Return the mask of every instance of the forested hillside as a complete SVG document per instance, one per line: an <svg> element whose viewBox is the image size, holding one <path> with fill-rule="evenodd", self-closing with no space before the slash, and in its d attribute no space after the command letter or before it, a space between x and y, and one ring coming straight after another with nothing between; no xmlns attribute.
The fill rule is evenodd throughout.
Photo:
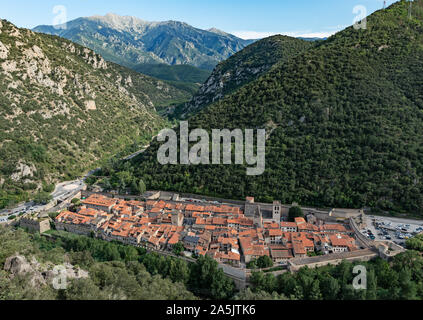
<svg viewBox="0 0 423 320"><path fill-rule="evenodd" d="M293 57L312 47L314 43L298 39L285 36L273 36L259 41L250 45L218 65L208 79L204 83L200 89L189 102L179 106L175 112L176 117L188 118L189 116L198 112L212 103L217 101L244 85L257 79L271 69L275 64L286 62Z"/></svg>
<svg viewBox="0 0 423 320"><path fill-rule="evenodd" d="M32 193L41 189L43 183L49 185L59 179L71 179L103 160L140 141L148 141L165 123L156 112L156 108L187 100L187 93L168 84L105 61L102 57L90 50L58 37L34 33L30 30L20 29L5 20L0 20L0 208L29 198Z"/></svg>
<svg viewBox="0 0 423 320"><path fill-rule="evenodd" d="M139 262L140 253L145 253L134 248L104 242L103 246L98 242L96 251L80 250L75 246L74 251L66 250L66 244L60 242L56 243L45 239L36 234L29 234L23 231L0 227L0 237L2 245L0 249L0 300L191 300L197 298L185 288L183 281L175 281L147 271L145 266ZM54 290L51 279L43 279L52 272L54 266L67 264L82 269L84 276L73 279L69 277L66 282L67 288L63 290ZM19 264L15 262L11 269L4 264L9 258L19 256ZM85 242L84 238L73 237L73 241L81 246ZM177 277L175 265L171 267L173 278Z"/></svg>
<svg viewBox="0 0 423 320"><path fill-rule="evenodd" d="M190 128L253 128L266 128L270 135L267 141L265 174L255 177L247 177L243 166L163 166L157 163L157 142L147 152L130 163L107 168L103 171L114 177L117 170L144 180L148 188L200 193L242 199L250 194L261 200L281 199L284 203L298 202L304 204L325 207L372 207L377 209L423 215L423 0L414 1L412 18L408 14L409 2L401 1L368 17L366 30L350 27L285 63L276 66L263 76L209 107L190 119Z"/></svg>
<svg viewBox="0 0 423 320"><path fill-rule="evenodd" d="M177 65L171 66L164 64L141 64L133 67L133 70L141 73L167 82L171 85L180 90L186 92L189 97L184 101L178 104L178 101L174 101L171 105L163 106L167 108L161 108L157 110L161 114L173 114L175 109L189 101L198 91L201 85L207 80L211 73L211 71L201 69L188 65ZM168 118L174 118L173 116Z"/></svg>

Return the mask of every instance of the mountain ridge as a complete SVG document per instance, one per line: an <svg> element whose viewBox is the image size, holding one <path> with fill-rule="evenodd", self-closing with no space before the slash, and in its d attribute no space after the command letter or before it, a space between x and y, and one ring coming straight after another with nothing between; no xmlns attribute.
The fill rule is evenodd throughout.
<svg viewBox="0 0 423 320"><path fill-rule="evenodd" d="M212 32L192 27L186 23L177 21L151 22L145 21L135 17L127 16L122 17L114 14L109 15L80 18L68 22L59 28L52 26L36 26L33 31L60 36L90 48L110 61L129 67L145 63L164 63L170 65L189 64L202 69L212 70L216 64L242 49L247 45L253 42L253 40L244 40L223 32Z"/></svg>

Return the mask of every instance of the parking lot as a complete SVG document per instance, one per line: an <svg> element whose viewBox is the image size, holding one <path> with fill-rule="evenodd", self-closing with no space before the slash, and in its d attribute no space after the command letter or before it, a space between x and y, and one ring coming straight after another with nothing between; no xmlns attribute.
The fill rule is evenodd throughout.
<svg viewBox="0 0 423 320"><path fill-rule="evenodd" d="M21 216L27 214L39 213L46 209L46 205L38 204L32 202L23 203L19 205L12 209L8 209L0 210L0 223L5 223L9 221L9 217L14 217ZM57 185L54 191L51 195L52 197L52 201L62 201L68 198L73 194L79 191L84 189L85 185L84 183L84 179L80 180L61 183Z"/></svg>
<svg viewBox="0 0 423 320"><path fill-rule="evenodd" d="M367 228L360 231L370 239L375 240L389 240L394 242L400 245L405 246L406 240L423 231L423 221L402 219L385 217L371 216L366 216L367 220Z"/></svg>

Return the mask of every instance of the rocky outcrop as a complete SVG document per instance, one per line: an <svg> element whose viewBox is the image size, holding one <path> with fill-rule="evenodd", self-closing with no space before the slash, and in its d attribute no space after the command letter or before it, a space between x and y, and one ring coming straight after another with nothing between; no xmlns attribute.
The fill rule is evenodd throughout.
<svg viewBox="0 0 423 320"><path fill-rule="evenodd" d="M9 50L8 49L0 40L0 59L6 60L8 57Z"/></svg>
<svg viewBox="0 0 423 320"><path fill-rule="evenodd" d="M28 263L25 257L17 255L18 256L14 256L7 259L4 266L4 270L9 272L13 274L14 275L18 275L23 274L34 271L30 264L31 263Z"/></svg>
<svg viewBox="0 0 423 320"><path fill-rule="evenodd" d="M245 48L217 66L214 70L212 74L189 103L186 103L182 110L178 110L182 117L186 118L213 103L232 93L241 87L257 79L269 71L275 64L284 62L312 46L309 42L285 36L273 36L257 42Z"/></svg>
<svg viewBox="0 0 423 320"><path fill-rule="evenodd" d="M18 181L26 177L33 177L35 172L36 172L36 169L34 165L29 165L22 163L18 163L16 167L15 172L11 175L11 179L14 181Z"/></svg>
<svg viewBox="0 0 423 320"><path fill-rule="evenodd" d="M43 285L51 284L55 278L59 275L63 276L68 280L85 278L89 278L89 273L68 263L63 264L62 266L58 266L51 263L40 263L34 257L29 261L23 256L19 255L15 255L5 260L4 270L10 273L10 277L13 278L17 276L26 275L30 275L30 285L34 287L45 286Z"/></svg>
<svg viewBox="0 0 423 320"><path fill-rule="evenodd" d="M2 68L6 75L7 76L9 76L10 73L17 71L17 65L16 61L11 61L9 60L2 63Z"/></svg>
<svg viewBox="0 0 423 320"><path fill-rule="evenodd" d="M106 70L107 68L107 64L105 60L100 56L94 53L93 51L86 48L83 50L84 58L85 60L95 68L93 69L102 69Z"/></svg>
<svg viewBox="0 0 423 320"><path fill-rule="evenodd" d="M96 109L96 105L95 101L91 100L87 101L85 103L86 110L96 110L97 108Z"/></svg>

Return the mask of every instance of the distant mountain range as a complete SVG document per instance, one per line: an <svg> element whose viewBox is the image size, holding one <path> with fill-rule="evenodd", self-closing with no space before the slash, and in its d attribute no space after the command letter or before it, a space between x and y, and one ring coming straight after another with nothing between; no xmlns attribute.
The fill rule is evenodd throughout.
<svg viewBox="0 0 423 320"><path fill-rule="evenodd" d="M204 83L210 75L211 73L210 71L201 69L188 65L177 65L171 66L164 64L142 64L132 68L136 71L159 79L170 81L194 83L200 85Z"/></svg>
<svg viewBox="0 0 423 320"><path fill-rule="evenodd" d="M181 22L174 21L158 22L148 22L134 17L111 14L103 16L96 16L76 19L60 26L37 26L33 31L55 35L65 38L91 49L100 54L107 60L132 68L140 64L190 65L207 70L211 70L220 62L228 58L248 45L254 42L254 40L244 40L232 35L216 29L202 30Z"/></svg>

